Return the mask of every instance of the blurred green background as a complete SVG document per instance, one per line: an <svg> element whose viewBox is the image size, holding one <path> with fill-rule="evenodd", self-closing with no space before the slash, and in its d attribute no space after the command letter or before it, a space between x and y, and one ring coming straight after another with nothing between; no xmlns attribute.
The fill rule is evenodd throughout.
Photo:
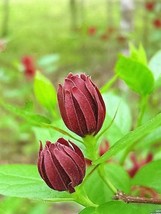
<svg viewBox="0 0 161 214"><path fill-rule="evenodd" d="M35 70L39 70L52 81L55 86L70 72L84 72L92 76L92 78L100 87L113 75L113 68L119 53L128 53L128 46L130 41L136 44L142 43L147 53L149 59L157 51L161 48L161 0L68 0L0 0L0 84L1 98L7 103L11 103L22 107L28 109L34 108L36 112L43 112L43 109L35 103L33 92L33 75L29 79L26 75L22 58L30 55ZM0 164L11 163L36 163L37 159L38 141L35 137L32 127L14 115L10 114L4 109L0 108L1 119L0 126L0 146L1 150L0 155ZM76 205L64 204L58 204L54 205L13 198L5 198L1 197L0 206L0 213L9 214L37 214L41 213L47 214L52 212L60 214L77 213L80 208Z"/></svg>

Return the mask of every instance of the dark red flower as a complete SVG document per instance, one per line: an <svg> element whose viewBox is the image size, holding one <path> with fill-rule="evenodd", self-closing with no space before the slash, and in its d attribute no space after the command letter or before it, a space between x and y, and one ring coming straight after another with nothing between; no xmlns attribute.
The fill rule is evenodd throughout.
<svg viewBox="0 0 161 214"><path fill-rule="evenodd" d="M58 97L58 101L61 115L64 122L69 129L75 133L82 137L84 137L87 135L96 135L99 131L101 128L105 118L105 113L106 111L104 102L102 97L98 89L94 84L90 78L90 77L84 74L78 75L74 75L70 73L65 80L64 86L60 85L59 86L57 95Z"/></svg>
<svg viewBox="0 0 161 214"><path fill-rule="evenodd" d="M150 152L146 157L146 158L141 160L141 161L137 159L136 154L134 153L132 153L130 157L132 164L133 164L132 168L128 170L128 172L130 176L130 177L134 177L134 176L141 167L148 163L152 161L153 157L153 156Z"/></svg>
<svg viewBox="0 0 161 214"><path fill-rule="evenodd" d="M94 36L96 33L96 27L92 26L90 27L89 27L87 32L89 36Z"/></svg>
<svg viewBox="0 0 161 214"><path fill-rule="evenodd" d="M50 143L52 142L47 141L44 150L42 147L42 143L40 146L38 162L38 169L40 174L42 178L50 188L51 188L58 191L63 191L67 190L71 193L75 191L74 187L78 185L82 182L85 175L85 162L84 157L80 149L74 144L73 143L62 138L61 138L54 144Z"/></svg>
<svg viewBox="0 0 161 214"><path fill-rule="evenodd" d="M25 76L28 78L30 78L34 77L36 70L34 61L32 57L30 56L24 56L22 59L22 63L24 67Z"/></svg>
<svg viewBox="0 0 161 214"><path fill-rule="evenodd" d="M153 25L157 28L161 28L161 19L156 19L153 21Z"/></svg>
<svg viewBox="0 0 161 214"><path fill-rule="evenodd" d="M145 3L145 7L148 11L152 11L154 9L155 3L156 2L150 1Z"/></svg>

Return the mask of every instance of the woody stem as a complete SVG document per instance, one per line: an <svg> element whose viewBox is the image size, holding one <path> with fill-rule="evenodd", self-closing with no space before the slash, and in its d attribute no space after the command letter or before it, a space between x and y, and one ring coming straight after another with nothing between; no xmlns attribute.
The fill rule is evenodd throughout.
<svg viewBox="0 0 161 214"><path fill-rule="evenodd" d="M131 196L126 194L121 191L117 191L117 192L114 197L115 200L121 200L127 203L137 203L152 204L161 204L161 199L152 198L148 198L135 196Z"/></svg>

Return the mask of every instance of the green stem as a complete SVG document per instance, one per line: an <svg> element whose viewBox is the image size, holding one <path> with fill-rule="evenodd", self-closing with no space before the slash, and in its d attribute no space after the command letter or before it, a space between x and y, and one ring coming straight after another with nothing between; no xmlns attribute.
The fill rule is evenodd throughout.
<svg viewBox="0 0 161 214"><path fill-rule="evenodd" d="M103 93L107 92L110 87L115 83L118 77L116 74L100 89L101 93Z"/></svg>
<svg viewBox="0 0 161 214"><path fill-rule="evenodd" d="M80 186L79 186L75 188L75 192L71 194L73 195L72 196L74 200L74 201L84 206L85 207L92 207L90 206L94 207L98 207L98 205L93 203L88 197L86 193L82 187Z"/></svg>
<svg viewBox="0 0 161 214"><path fill-rule="evenodd" d="M98 149L97 140L94 136L88 135L90 136L85 136L87 137L83 138L83 144L85 145L86 149L87 157L91 160L93 161L97 159L98 157Z"/></svg>
<svg viewBox="0 0 161 214"><path fill-rule="evenodd" d="M98 169L99 174L102 179L104 182L113 193L116 194L117 192L117 188L112 184L110 180L107 176L107 172L106 174L104 167L104 164L101 164Z"/></svg>
<svg viewBox="0 0 161 214"><path fill-rule="evenodd" d="M88 157L93 161L97 159L99 157L98 153L97 138L93 136L85 136L87 137L83 138L84 142L84 144L86 147ZM89 174L90 175L97 167L98 171L98 172L100 176L105 183L111 191L115 194L116 194L117 190L108 178L105 171L104 166L103 164L101 165L94 166L94 167ZM87 178L90 176L87 176L86 179L87 181Z"/></svg>
<svg viewBox="0 0 161 214"><path fill-rule="evenodd" d="M140 110L137 122L137 127L141 125L142 121L146 108L148 100L148 95L144 96L142 96L140 101L139 106Z"/></svg>

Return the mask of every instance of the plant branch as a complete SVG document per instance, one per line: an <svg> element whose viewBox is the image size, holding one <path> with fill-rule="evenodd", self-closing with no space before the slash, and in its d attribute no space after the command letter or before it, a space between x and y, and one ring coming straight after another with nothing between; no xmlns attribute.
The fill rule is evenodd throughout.
<svg viewBox="0 0 161 214"><path fill-rule="evenodd" d="M135 196L131 196L126 194L121 191L117 191L116 195L114 197L115 200L121 200L127 203L137 203L152 204L161 204L161 199L153 198L148 198Z"/></svg>
<svg viewBox="0 0 161 214"><path fill-rule="evenodd" d="M110 87L115 83L118 77L116 74L100 89L101 93L103 93L107 92Z"/></svg>

